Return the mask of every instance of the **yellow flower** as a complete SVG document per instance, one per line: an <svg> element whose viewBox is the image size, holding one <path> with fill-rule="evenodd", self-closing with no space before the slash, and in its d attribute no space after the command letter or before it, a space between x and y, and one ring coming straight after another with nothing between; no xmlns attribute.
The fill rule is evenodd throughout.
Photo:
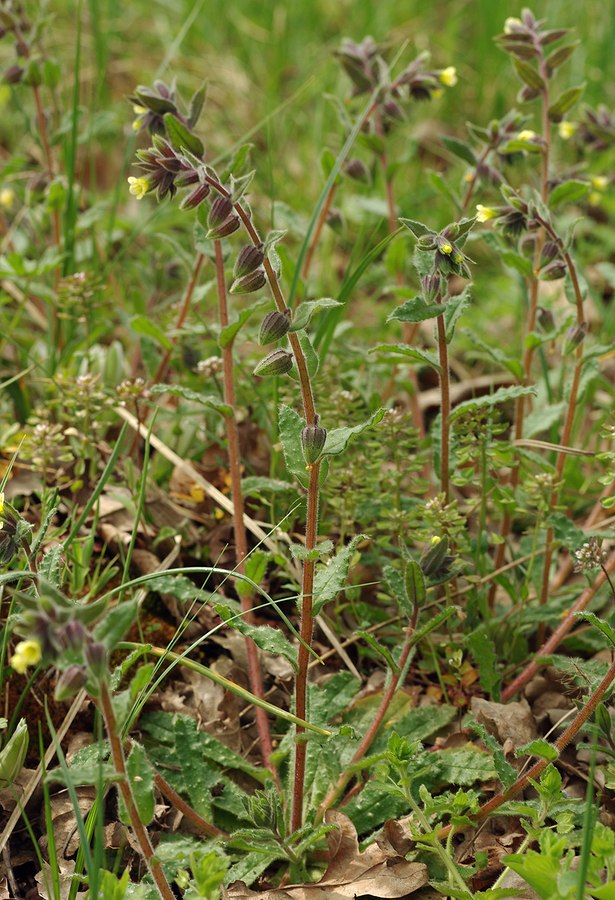
<svg viewBox="0 0 615 900"><path fill-rule="evenodd" d="M578 128L578 123L570 121L564 120L558 124L558 132L560 137L564 140L569 140L576 132Z"/></svg>
<svg viewBox="0 0 615 900"><path fill-rule="evenodd" d="M143 198L150 188L150 185L147 179L143 177L138 177L130 176L128 178L129 188L129 192L139 200Z"/></svg>
<svg viewBox="0 0 615 900"><path fill-rule="evenodd" d="M0 492L0 516L3 514L4 510L4 492ZM0 527L1 529L2 525L0 522Z"/></svg>
<svg viewBox="0 0 615 900"><path fill-rule="evenodd" d="M431 538L431 545L435 545L439 543L442 539L441 536L436 535Z"/></svg>
<svg viewBox="0 0 615 900"><path fill-rule="evenodd" d="M483 223L494 217L496 214L494 209L485 206L481 204L476 204L476 219L478 223Z"/></svg>
<svg viewBox="0 0 615 900"><path fill-rule="evenodd" d="M591 206L598 206L601 204L602 198L601 192L596 191L592 191L588 197L588 201Z"/></svg>
<svg viewBox="0 0 615 900"><path fill-rule="evenodd" d="M14 671L20 674L24 674L28 667L37 665L40 661L42 657L42 649L39 640L28 640L19 642L16 646L14 655L10 658L9 662Z"/></svg>
<svg viewBox="0 0 615 900"><path fill-rule="evenodd" d="M518 133L517 138L518 140L526 142L532 141L536 138L536 134L533 130L529 129L525 129Z"/></svg>
<svg viewBox="0 0 615 900"><path fill-rule="evenodd" d="M523 27L523 24L520 18L514 17L509 17L505 20L504 27L504 33L509 34L515 31L519 26Z"/></svg>
<svg viewBox="0 0 615 900"><path fill-rule="evenodd" d="M453 87L457 84L458 80L455 66L449 66L442 70L439 75L439 79L441 83L447 87Z"/></svg>
<svg viewBox="0 0 615 900"><path fill-rule="evenodd" d="M147 109L145 107L135 104L133 106L133 111L135 115L142 115L147 113Z"/></svg>
<svg viewBox="0 0 615 900"><path fill-rule="evenodd" d="M463 262L464 258L462 253L459 251L455 251L452 256L453 261L455 264L459 264Z"/></svg>
<svg viewBox="0 0 615 900"><path fill-rule="evenodd" d="M609 184L609 180L607 176L601 175L596 175L591 177L591 184L594 189L601 192L605 191Z"/></svg>
<svg viewBox="0 0 615 900"><path fill-rule="evenodd" d="M449 255L452 253L453 249L452 245L449 243L444 243L439 247L440 251L444 254Z"/></svg>
<svg viewBox="0 0 615 900"><path fill-rule="evenodd" d="M9 209L13 206L15 199L15 192L10 188L3 188L0 192L0 207L7 209Z"/></svg>

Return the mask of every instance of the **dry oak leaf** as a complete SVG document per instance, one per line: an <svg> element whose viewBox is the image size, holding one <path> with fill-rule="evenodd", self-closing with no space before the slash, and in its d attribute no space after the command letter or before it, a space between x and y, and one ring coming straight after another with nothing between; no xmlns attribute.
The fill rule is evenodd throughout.
<svg viewBox="0 0 615 900"><path fill-rule="evenodd" d="M336 824L338 828L330 832L327 838L329 846L329 864L320 881L314 884L287 886L281 889L253 893L240 881L231 886L221 895L228 900L247 900L252 897L261 900L346 900L367 895L378 898L400 898L412 893L427 884L428 879L426 866L422 863L408 862L402 856L390 857L374 843L363 852L359 851L357 832L350 819L339 811L328 811L324 820L329 824Z"/></svg>

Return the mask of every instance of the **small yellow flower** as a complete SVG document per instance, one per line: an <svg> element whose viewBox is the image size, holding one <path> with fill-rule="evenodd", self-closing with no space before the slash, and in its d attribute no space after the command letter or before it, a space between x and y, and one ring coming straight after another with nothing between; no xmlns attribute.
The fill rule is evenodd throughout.
<svg viewBox="0 0 615 900"><path fill-rule="evenodd" d="M214 518L218 520L218 521L224 518L224 511L218 507L217 506L214 510Z"/></svg>
<svg viewBox="0 0 615 900"><path fill-rule="evenodd" d="M536 134L533 130L529 129L525 129L517 134L517 139L524 142L528 142L532 141L536 138Z"/></svg>
<svg viewBox="0 0 615 900"><path fill-rule="evenodd" d="M569 140L575 134L578 129L578 123L570 121L564 120L558 124L558 133L560 137L564 140Z"/></svg>
<svg viewBox="0 0 615 900"><path fill-rule="evenodd" d="M588 201L591 206L598 206L601 204L602 198L601 192L596 191L592 191L588 197Z"/></svg>
<svg viewBox="0 0 615 900"><path fill-rule="evenodd" d="M607 176L601 175L596 175L591 177L591 184L594 190L602 192L606 190L609 184L609 180Z"/></svg>
<svg viewBox="0 0 615 900"><path fill-rule="evenodd" d="M464 178L465 183L469 183L473 181L475 176L473 170L472 170L465 172Z"/></svg>
<svg viewBox="0 0 615 900"><path fill-rule="evenodd" d="M0 492L0 516L3 514L4 510L4 492ZM0 524L0 529L2 526L0 522Z"/></svg>
<svg viewBox="0 0 615 900"><path fill-rule="evenodd" d="M452 245L449 243L444 243L439 247L440 251L444 254L449 255L452 253L453 249Z"/></svg>
<svg viewBox="0 0 615 900"><path fill-rule="evenodd" d="M463 254L459 251L455 251L452 255L453 262L456 264L460 264L462 263L464 259Z"/></svg>
<svg viewBox="0 0 615 900"><path fill-rule="evenodd" d="M431 538L431 545L435 545L438 544L442 540L441 536L436 535Z"/></svg>
<svg viewBox="0 0 615 900"><path fill-rule="evenodd" d="M439 75L439 79L441 83L447 87L453 87L457 84L458 80L455 66L449 66L442 70Z"/></svg>
<svg viewBox="0 0 615 900"><path fill-rule="evenodd" d="M520 18L514 17L509 17L505 20L504 27L504 33L508 34L512 33L517 30L518 26L523 27L523 24Z"/></svg>
<svg viewBox="0 0 615 900"><path fill-rule="evenodd" d="M491 207L487 207L481 204L476 204L476 219L478 223L483 223L493 218L496 214L495 210Z"/></svg>
<svg viewBox="0 0 615 900"><path fill-rule="evenodd" d="M27 640L19 642L16 646L15 652L9 661L12 668L19 674L24 674L28 667L37 665L40 661L42 657L42 649L39 640Z"/></svg>
<svg viewBox="0 0 615 900"><path fill-rule="evenodd" d="M9 209L13 206L15 199L15 192L10 188L3 188L0 192L0 207L5 209Z"/></svg>
<svg viewBox="0 0 615 900"><path fill-rule="evenodd" d="M143 115L147 113L147 109L145 107L135 104L133 106L133 111L135 115Z"/></svg>
<svg viewBox="0 0 615 900"><path fill-rule="evenodd" d="M143 198L150 188L147 178L130 176L128 178L129 188L129 192L139 200Z"/></svg>

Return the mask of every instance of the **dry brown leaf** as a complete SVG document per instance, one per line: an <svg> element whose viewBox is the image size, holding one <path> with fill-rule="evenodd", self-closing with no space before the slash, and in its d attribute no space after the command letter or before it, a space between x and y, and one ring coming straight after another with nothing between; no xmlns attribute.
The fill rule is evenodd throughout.
<svg viewBox="0 0 615 900"><path fill-rule="evenodd" d="M489 732L503 745L508 738L515 748L530 742L538 737L536 724L528 703L524 698L518 702L512 702L505 704L498 703L481 698L473 697L471 703L471 710L479 723L484 725Z"/></svg>
<svg viewBox="0 0 615 900"><path fill-rule="evenodd" d="M50 798L50 806L57 856L59 860L64 860L76 853L80 845L80 835L76 825L75 812L72 801L67 790L62 790ZM96 798L96 789L92 786L78 786L76 791L80 813L84 819L89 812ZM39 841L42 849L46 852L48 841L47 835L43 834Z"/></svg>
<svg viewBox="0 0 615 900"><path fill-rule="evenodd" d="M69 860L61 859L57 861L58 877L60 892L59 897L55 889L51 866L45 862L43 869L35 875L38 891L41 900L68 900L70 889L73 882L72 876L74 871L75 865L74 860ZM76 895L76 900L82 900L86 897L87 891L79 891Z"/></svg>
<svg viewBox="0 0 615 900"><path fill-rule="evenodd" d="M328 835L329 853L329 866L319 882L315 884L287 886L282 890L252 892L241 882L232 885L222 895L229 900L241 900L251 898L262 900L344 900L367 895L378 898L400 898L413 893L427 884L427 870L424 864L406 861L402 856L390 856L376 844L370 845L364 852L360 852L356 830L350 819L339 811L329 811L326 815L327 823L339 826Z"/></svg>

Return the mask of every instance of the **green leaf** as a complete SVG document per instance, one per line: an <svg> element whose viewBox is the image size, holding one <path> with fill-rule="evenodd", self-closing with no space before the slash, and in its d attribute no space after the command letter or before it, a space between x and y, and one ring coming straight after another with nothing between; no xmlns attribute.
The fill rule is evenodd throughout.
<svg viewBox="0 0 615 900"><path fill-rule="evenodd" d="M110 652L124 636L137 619L138 609L137 601L133 599L124 601L108 611L103 619L95 628L93 633L95 640L104 644Z"/></svg>
<svg viewBox="0 0 615 900"><path fill-rule="evenodd" d="M465 642L474 660L478 667L480 683L485 692L492 696L495 701L499 701L501 677L497 669L497 657L493 641L486 634L484 627L480 627L468 635Z"/></svg>
<svg viewBox="0 0 615 900"><path fill-rule="evenodd" d="M218 180L225 185L230 180L231 176L236 176L242 172L248 164L250 160L250 154L254 144L247 142L237 148Z"/></svg>
<svg viewBox="0 0 615 900"><path fill-rule="evenodd" d="M256 584L260 584L264 578L270 559L270 554L261 550L255 549L249 553L244 562L245 568L244 574ZM252 596L254 590L251 585L242 580L237 580L235 584L236 590L240 597Z"/></svg>
<svg viewBox="0 0 615 900"><path fill-rule="evenodd" d="M306 466L301 441L301 432L305 424L304 420L291 408L283 404L279 408L278 428L286 466L289 472L297 477L301 483L305 483L306 477Z"/></svg>
<svg viewBox="0 0 615 900"><path fill-rule="evenodd" d="M548 202L550 207L553 208L560 204L567 202L572 203L576 202L584 197L589 190L590 185L584 181L572 179L559 184L550 192Z"/></svg>
<svg viewBox="0 0 615 900"><path fill-rule="evenodd" d="M211 409L219 413L224 416L231 416L233 412L232 408L214 395L203 394L181 385L172 385L162 384L152 386L150 392L155 395L158 394L169 394L173 396L177 396L189 401L194 402Z"/></svg>
<svg viewBox="0 0 615 900"><path fill-rule="evenodd" d="M302 301L295 311L289 331L294 333L307 326L316 312L323 309L328 309L345 306L334 298L324 297L311 301Z"/></svg>
<svg viewBox="0 0 615 900"><path fill-rule="evenodd" d="M288 482L261 476L249 476L241 480L243 497L251 495L265 495L268 493L282 493L291 492L296 493L295 487Z"/></svg>
<svg viewBox="0 0 615 900"><path fill-rule="evenodd" d="M451 785L468 786L477 781L486 781L491 779L497 774L491 754L470 745L463 748L450 748L442 750L437 753L433 762L435 773L430 773L430 781L445 785Z"/></svg>
<svg viewBox="0 0 615 900"><path fill-rule="evenodd" d="M63 545L57 545L46 552L41 561L38 570L40 577L56 587L60 586L60 565L63 549Z"/></svg>
<svg viewBox="0 0 615 900"><path fill-rule="evenodd" d="M323 456L332 455L337 455L343 452L352 438L361 434L366 430L378 424L384 417L386 410L381 408L375 412L364 422L353 427L344 427L333 429L328 432L326 442L323 451Z"/></svg>
<svg viewBox="0 0 615 900"><path fill-rule="evenodd" d="M614 648L615 646L615 630L609 623L595 615L594 613L586 611L581 612L576 612L575 617L585 620L596 627L602 632Z"/></svg>
<svg viewBox="0 0 615 900"><path fill-rule="evenodd" d="M188 116L188 124L192 130L198 122L206 97L206 84L203 84L192 96L189 103Z"/></svg>
<svg viewBox="0 0 615 900"><path fill-rule="evenodd" d="M543 91L546 86L544 80L535 68L530 64L516 58L514 58L513 63L515 70L524 83L534 91L539 92Z"/></svg>
<svg viewBox="0 0 615 900"><path fill-rule="evenodd" d="M171 113L168 112L164 114L163 119L167 136L174 149L181 152L184 148L188 150L200 159L202 159L204 152L204 147L200 139L195 135L181 122Z"/></svg>
<svg viewBox="0 0 615 900"><path fill-rule="evenodd" d="M134 800L142 823L147 826L154 818L155 807L154 784L154 773L141 744L133 743L130 753L126 761L126 767ZM122 817L126 824L130 824L130 819ZM120 799L120 810L122 805L121 793L117 792Z"/></svg>
<svg viewBox="0 0 615 900"><path fill-rule="evenodd" d="M281 630L267 625L254 626L248 623L242 618L239 606L228 600L224 603L215 603L215 609L221 619L231 627L252 640L260 649L279 657L287 659L296 671L297 665L297 649L289 643Z"/></svg>
<svg viewBox="0 0 615 900"><path fill-rule="evenodd" d="M366 535L360 534L354 536L350 542L339 550L337 554L325 565L318 567L314 578L313 599L313 612L316 616L326 603L335 598L347 585L348 572L358 544L368 539Z"/></svg>
<svg viewBox="0 0 615 900"><path fill-rule="evenodd" d="M131 318L130 323L132 329L137 333L150 338L167 350L171 350L173 345L164 331L149 318L143 315L138 315Z"/></svg>
<svg viewBox="0 0 615 900"><path fill-rule="evenodd" d="M405 218L400 218L399 221L415 235L416 239L428 234L431 235L435 235L436 233L421 222Z"/></svg>
<svg viewBox="0 0 615 900"><path fill-rule="evenodd" d="M390 670L395 673L399 672L399 667L393 658L389 650L374 637L374 635L366 631L359 630L354 633L358 636L379 655L383 658Z"/></svg>
<svg viewBox="0 0 615 900"><path fill-rule="evenodd" d="M496 740L487 730L483 725L475 721L469 723L472 730L477 733L490 752L493 758L493 762L497 775L505 789L511 786L517 779L517 772L507 760L502 748Z"/></svg>
<svg viewBox="0 0 615 900"><path fill-rule="evenodd" d="M582 95L585 88L585 84L565 90L549 108L548 113L550 121L555 122L560 122L566 113L572 108Z"/></svg>
<svg viewBox="0 0 615 900"><path fill-rule="evenodd" d="M334 547L332 540L325 540L320 542L313 548L309 550L302 544L292 543L289 548L293 558L300 560L319 560L322 556L329 555L332 551Z"/></svg>
<svg viewBox="0 0 615 900"><path fill-rule="evenodd" d="M500 252L500 257L503 263L521 273L524 277L531 278L533 274L533 269L531 261L511 251Z"/></svg>
<svg viewBox="0 0 615 900"><path fill-rule="evenodd" d="M484 341L473 332L468 329L464 329L463 332L471 341L475 345L481 349L484 353L494 361L512 373L515 378L522 379L523 375L523 368L521 362L517 359L509 356L501 350L498 346L490 344ZM526 435L526 428L524 425L524 435Z"/></svg>
<svg viewBox="0 0 615 900"><path fill-rule="evenodd" d="M515 753L516 757L527 755L537 756L550 762L558 758L559 754L557 750L554 746L544 739L536 739L516 748Z"/></svg>
<svg viewBox="0 0 615 900"><path fill-rule="evenodd" d="M536 154L541 153L543 148L541 144L534 142L515 138L498 148L498 152L504 154L509 154L522 152L526 152Z"/></svg>
<svg viewBox="0 0 615 900"><path fill-rule="evenodd" d="M237 334L243 326L255 312L262 310L266 306L270 306L271 302L269 298L261 298L253 303L249 306L241 310L236 318L220 331L218 339L218 344L222 350L232 344Z"/></svg>
<svg viewBox="0 0 615 900"><path fill-rule="evenodd" d="M409 361L428 365L439 371L440 367L437 355L429 351L410 346L406 344L378 344L374 348L370 349L369 353L379 353L380 355L393 357L400 356Z"/></svg>
<svg viewBox="0 0 615 900"><path fill-rule="evenodd" d="M451 411L451 420L457 417L461 412L466 410L487 407L491 407L524 396L536 396L537 390L535 386L512 386L505 388L500 388L490 394L460 403Z"/></svg>
<svg viewBox="0 0 615 900"><path fill-rule="evenodd" d="M454 137L444 136L442 138L444 144L452 153L473 166L475 166L477 162L476 156L473 150L469 144Z"/></svg>
<svg viewBox="0 0 615 900"><path fill-rule="evenodd" d="M387 321L396 320L403 322L415 323L420 322L442 315L445 311L445 306L442 304L428 304L420 297L415 297L405 302L395 310L388 316Z"/></svg>
<svg viewBox="0 0 615 900"><path fill-rule="evenodd" d="M467 286L460 294L453 297L446 302L444 315L446 340L448 345L453 341L456 326L461 316L471 303L471 296L469 286Z"/></svg>
<svg viewBox="0 0 615 900"><path fill-rule="evenodd" d="M298 334L299 342L303 351L308 372L310 378L314 378L318 372L319 366L319 357L307 332L303 331ZM295 362L290 373L298 377L298 373Z"/></svg>
<svg viewBox="0 0 615 900"><path fill-rule="evenodd" d="M404 595L407 601L407 607L402 610L410 617L416 608L420 608L424 604L426 597L426 589L425 580L420 565L412 559L407 562L404 578Z"/></svg>

